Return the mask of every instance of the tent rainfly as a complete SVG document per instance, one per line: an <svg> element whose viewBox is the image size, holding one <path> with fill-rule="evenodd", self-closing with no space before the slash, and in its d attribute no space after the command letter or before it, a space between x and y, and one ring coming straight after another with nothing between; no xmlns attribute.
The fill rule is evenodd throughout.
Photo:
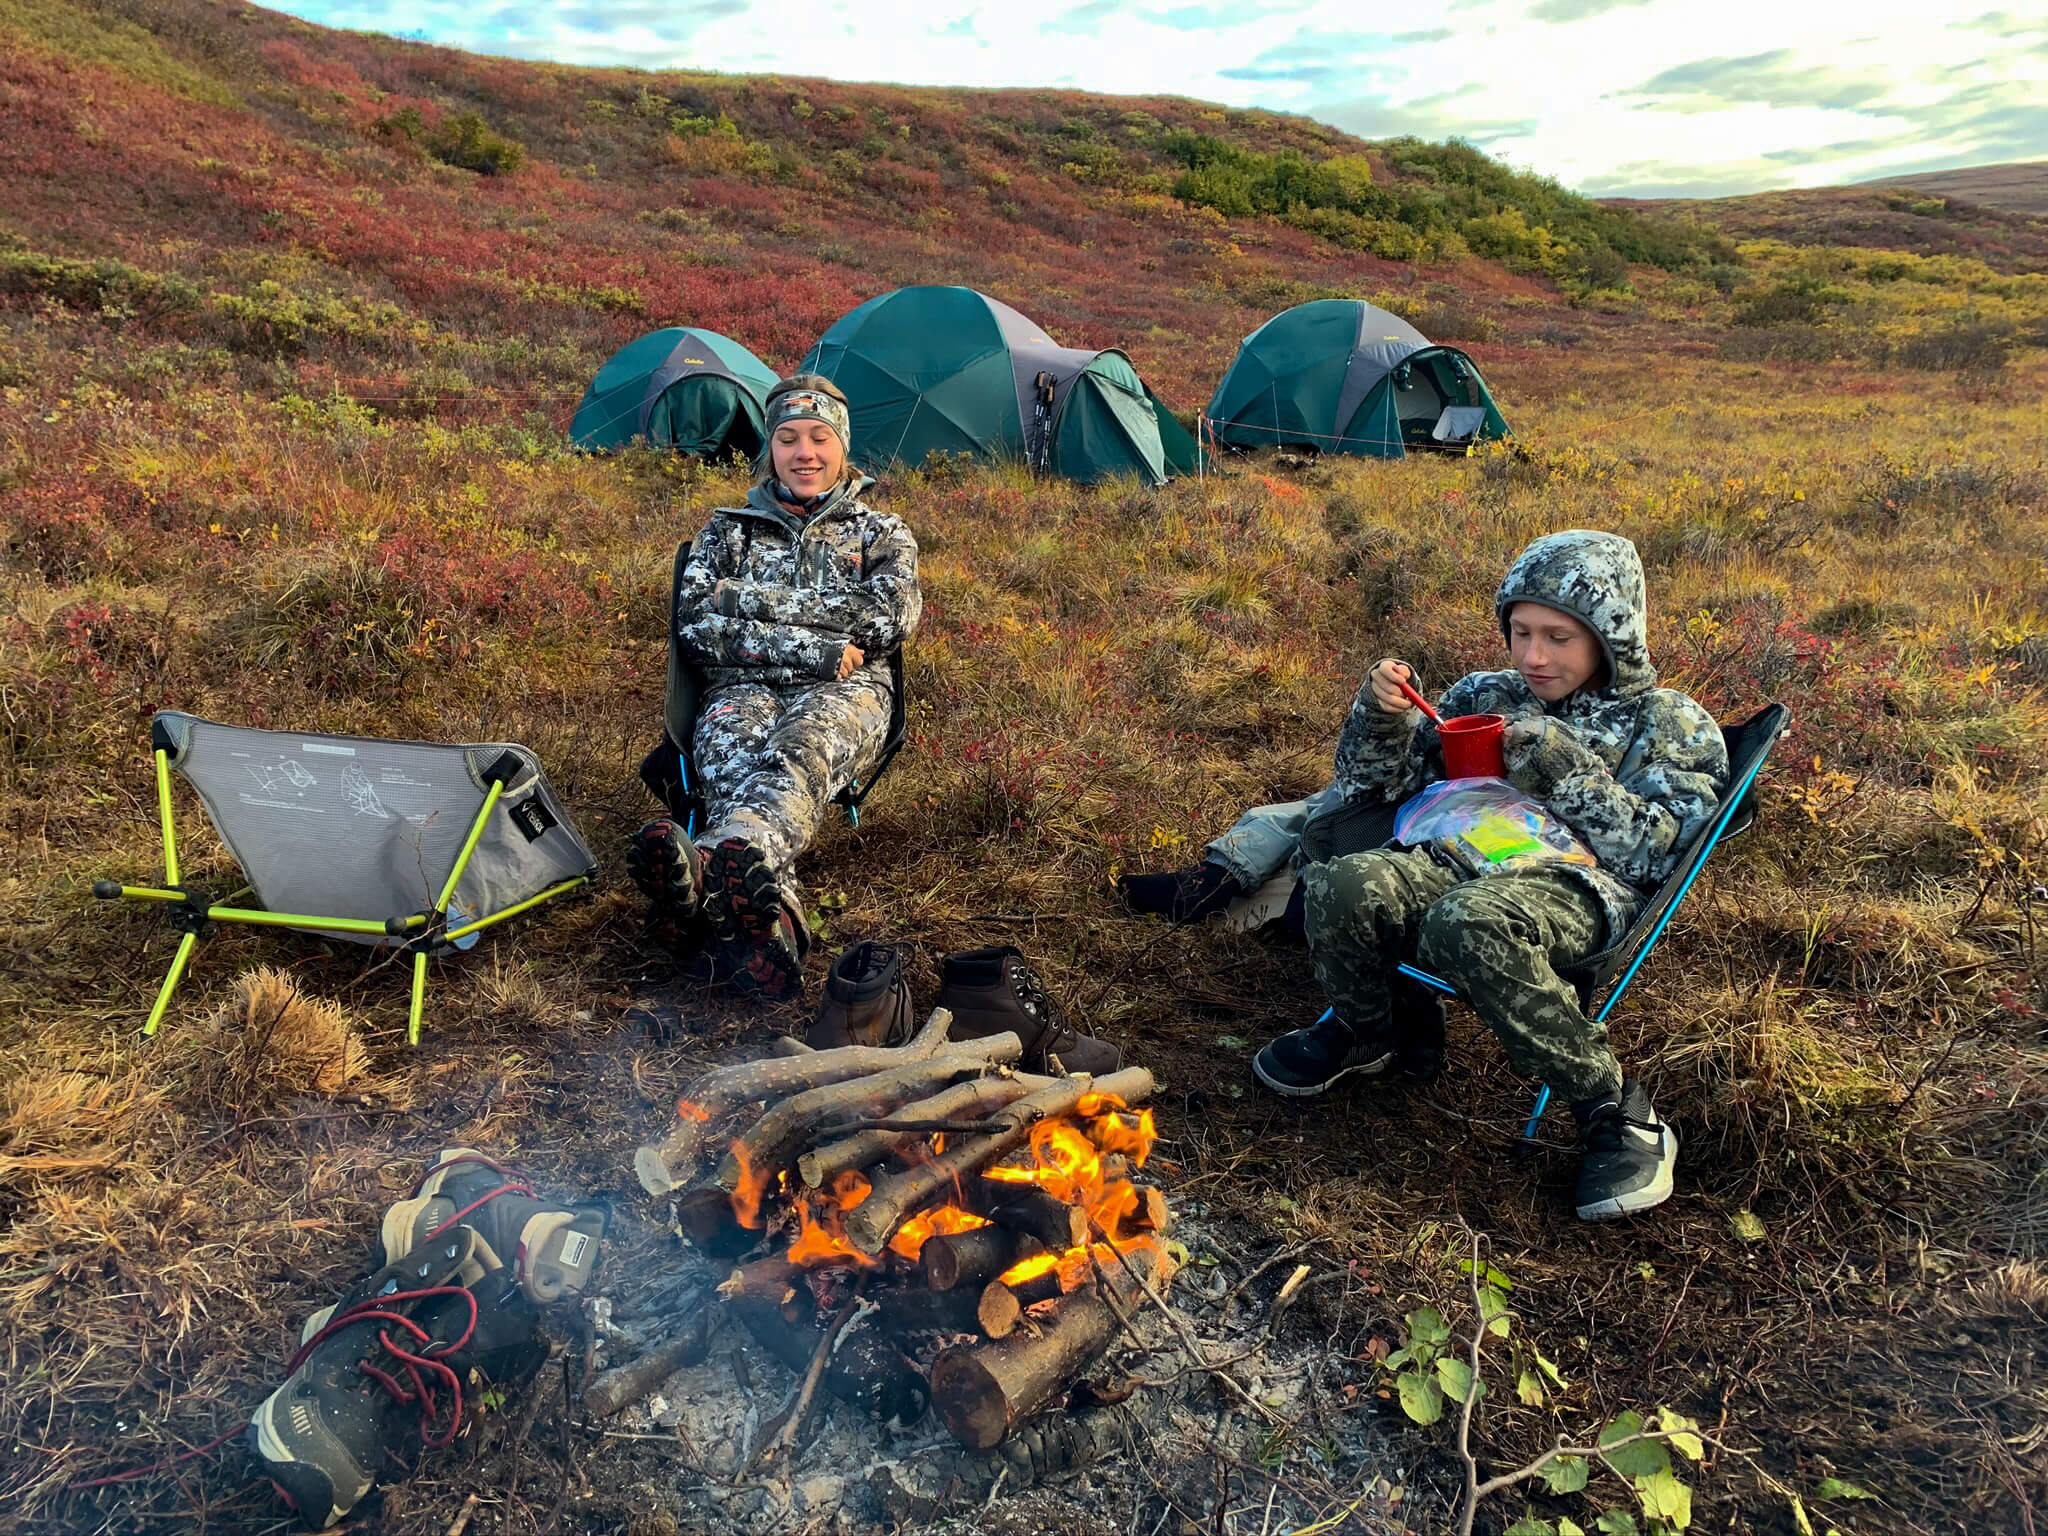
<svg viewBox="0 0 2048 1536"><path fill-rule="evenodd" d="M715 332L691 327L671 327L646 334L617 351L603 364L583 398L570 427L573 447L588 450L613 449L640 435L682 454L711 458L732 452L752 459L764 445L764 402L779 376L743 345Z"/></svg>
<svg viewBox="0 0 2048 1536"><path fill-rule="evenodd" d="M1355 300L1316 300L1277 314L1244 340L1207 408L1208 423L1217 441L1234 446L1307 445L1322 451L1399 459L1412 447L1455 446L1510 434L1475 363L1457 348L1434 345L1408 322L1371 304Z"/></svg>
<svg viewBox="0 0 2048 1536"><path fill-rule="evenodd" d="M851 401L855 457L870 470L892 463L920 465L933 453L969 455L986 460L1011 459L1082 482L1131 473L1154 485L1196 469L1198 447L1118 350L1066 349L1017 311L972 289L949 286L915 286L884 293L840 317L801 365L837 383Z"/></svg>

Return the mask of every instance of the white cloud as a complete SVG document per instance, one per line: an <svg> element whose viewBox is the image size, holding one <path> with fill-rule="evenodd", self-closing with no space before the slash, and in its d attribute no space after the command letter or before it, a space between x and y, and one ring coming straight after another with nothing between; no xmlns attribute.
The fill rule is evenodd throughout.
<svg viewBox="0 0 2048 1536"><path fill-rule="evenodd" d="M1076 0L1043 8L946 0L814 0L798 9L734 0L553 6L494 0L286 0L286 9L321 24L398 32L477 51L577 63L704 69L965 86L1051 86L1125 94L1171 94L1309 114L1365 135L1467 136L1501 157L1590 191L1736 191L1854 179L1908 164L2048 156L2048 124L2032 103L2048 101L2048 24L2007 11L1972 12L1951 21L1923 0L1721 1L1708 15L1692 0L1451 0L1431 13L1381 0Z"/></svg>

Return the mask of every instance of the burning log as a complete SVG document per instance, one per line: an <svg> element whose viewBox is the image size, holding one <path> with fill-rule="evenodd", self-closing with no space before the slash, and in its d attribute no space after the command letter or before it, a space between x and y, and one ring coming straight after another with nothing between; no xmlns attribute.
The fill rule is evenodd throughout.
<svg viewBox="0 0 2048 1536"><path fill-rule="evenodd" d="M897 1228L911 1214L1024 1142L1037 1120L1067 1113L1090 1093L1113 1094L1127 1103L1147 1097L1153 1089L1152 1075L1143 1068L1129 1068L1096 1080L1084 1075L1059 1080L1020 1099L992 1116L1007 1128L989 1134L963 1137L922 1165L877 1180L867 1198L849 1214L846 1224L848 1239L865 1254L879 1253Z"/></svg>
<svg viewBox="0 0 2048 1536"><path fill-rule="evenodd" d="M931 1378L932 1399L947 1427L961 1443L976 1449L992 1449L1023 1421L1080 1377L1087 1365L1113 1341L1122 1323L1097 1283L1059 1298L1041 1327L986 1344L949 1348L938 1356ZM1156 1288L1170 1282L1173 1262L1157 1249L1148 1247L1129 1252L1125 1259ZM1113 1261L1104 1269L1111 1291L1127 1294L1137 1289Z"/></svg>
<svg viewBox="0 0 2048 1536"><path fill-rule="evenodd" d="M947 1010L937 1008L917 1035L899 1047L851 1046L762 1059L715 1069L695 1081L679 1102L678 1121L660 1144L641 1147L635 1155L635 1170L647 1192L659 1196L673 1191L695 1168L709 1125L743 1103L781 1098L805 1090L881 1072L938 1054L946 1045L952 1017Z"/></svg>
<svg viewBox="0 0 2048 1536"><path fill-rule="evenodd" d="M920 1251L920 1264L930 1289L947 1292L958 1287L980 1287L1028 1255L1029 1242L1020 1233L994 1225L963 1233L931 1237Z"/></svg>
<svg viewBox="0 0 2048 1536"><path fill-rule="evenodd" d="M1138 1206L1129 1224L1142 1230L1164 1235L1170 1225L1170 1210L1164 1192L1154 1186L1138 1186L1137 1191Z"/></svg>
<svg viewBox="0 0 2048 1536"><path fill-rule="evenodd" d="M930 1390L925 1376L905 1354L876 1317L850 1322L835 1344L823 1372L823 1386L836 1397L875 1418L901 1427L921 1420L930 1405ZM817 1353L818 1335L815 1326L790 1326L776 1305L760 1296L741 1293L730 1296L725 1305L741 1320L758 1343L800 1378L807 1374Z"/></svg>
<svg viewBox="0 0 2048 1536"><path fill-rule="evenodd" d="M1007 1283L999 1279L990 1282L982 1291L977 1302L976 1315L981 1331L992 1340L1006 1338L1021 1326L1026 1308L1059 1297L1062 1292L1060 1276L1056 1268L1014 1283Z"/></svg>
<svg viewBox="0 0 2048 1536"><path fill-rule="evenodd" d="M1055 1253L1086 1245L1089 1238L1089 1214L1084 1207L1063 1201L1039 1186L1027 1184L1002 1184L994 1187L1002 1193L984 1211L991 1224L1034 1239L1043 1247Z"/></svg>
<svg viewBox="0 0 2048 1536"><path fill-rule="evenodd" d="M1014 1061L1022 1054L1021 1039L1012 1031L953 1046L920 1061L798 1093L772 1106L751 1129L738 1138L714 1174L712 1184L729 1195L740 1190L749 1176L781 1169L826 1126L836 1121L873 1115L898 1108L918 1094L960 1076L984 1071L990 1064Z"/></svg>
<svg viewBox="0 0 2048 1536"><path fill-rule="evenodd" d="M859 1132L805 1153L797 1161L798 1174L807 1187L822 1188L836 1173L870 1167L888 1155L923 1140L924 1133L911 1130L871 1130ZM957 1085L933 1097L902 1106L896 1118L907 1120L942 1120L958 1118L983 1118L1027 1095L1033 1088L1028 1081L1014 1076L982 1079Z"/></svg>

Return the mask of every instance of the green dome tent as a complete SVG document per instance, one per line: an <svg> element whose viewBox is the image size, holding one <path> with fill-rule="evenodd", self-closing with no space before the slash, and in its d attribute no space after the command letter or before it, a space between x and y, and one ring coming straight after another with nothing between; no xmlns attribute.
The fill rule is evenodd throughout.
<svg viewBox="0 0 2048 1536"><path fill-rule="evenodd" d="M965 454L987 460L1010 458L1084 482L1128 472L1155 484L1196 469L1197 445L1147 387L1123 352L1063 348L1024 315L972 289L922 285L895 290L867 301L835 322L801 365L837 383L851 401L855 458L872 470L893 462L918 466L934 453Z"/></svg>
<svg viewBox="0 0 2048 1536"><path fill-rule="evenodd" d="M579 406L571 425L572 446L588 450L612 449L639 435L683 454L711 457L733 451L751 459L762 449L765 397L779 377L743 345L712 331L673 326L644 335L616 352L600 369Z"/></svg>
<svg viewBox="0 0 2048 1536"><path fill-rule="evenodd" d="M1360 300L1318 300L1281 312L1245 339L1206 410L1208 426L1217 441L1239 447L1304 443L1323 451L1401 459L1412 446L1458 446L1510 433L1473 360L1456 348L1436 346L1405 320Z"/></svg>

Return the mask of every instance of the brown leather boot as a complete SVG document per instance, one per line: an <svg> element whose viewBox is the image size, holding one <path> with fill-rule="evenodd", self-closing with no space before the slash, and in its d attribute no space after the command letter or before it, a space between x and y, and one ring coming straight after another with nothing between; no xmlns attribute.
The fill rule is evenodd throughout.
<svg viewBox="0 0 2048 1536"><path fill-rule="evenodd" d="M1054 1055L1068 1073L1106 1074L1119 1068L1123 1054L1118 1046L1079 1033L1067 1021L1019 950L1005 945L958 952L942 960L942 987L938 1003L954 1015L950 1037L957 1040L976 1039L1007 1031L1016 1031L1023 1043L1022 1067L1029 1072L1046 1072Z"/></svg>
<svg viewBox="0 0 2048 1536"><path fill-rule="evenodd" d="M835 961L827 977L820 1010L805 1038L817 1050L849 1045L894 1047L903 1044L914 1033L915 1021L910 987L902 971L901 954L896 946L864 940L845 949Z"/></svg>

